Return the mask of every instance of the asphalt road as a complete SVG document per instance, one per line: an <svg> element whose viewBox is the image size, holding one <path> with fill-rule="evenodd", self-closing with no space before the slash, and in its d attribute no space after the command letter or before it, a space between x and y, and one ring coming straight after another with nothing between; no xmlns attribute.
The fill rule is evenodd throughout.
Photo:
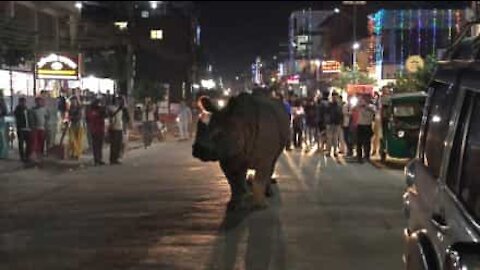
<svg viewBox="0 0 480 270"><path fill-rule="evenodd" d="M404 184L401 170L380 169L368 164L352 164L325 158L313 153L289 152L282 156L277 168L278 178L274 197L269 200L270 209L251 213L226 213L225 207L229 197L228 185L217 165L213 163L202 163L191 158L191 144L171 142L148 149L132 151L122 166L90 167L68 172L52 174L44 170L31 170L2 174L0 180L0 269L251 269L402 269L402 243L401 234L404 222L401 207L401 197Z"/></svg>

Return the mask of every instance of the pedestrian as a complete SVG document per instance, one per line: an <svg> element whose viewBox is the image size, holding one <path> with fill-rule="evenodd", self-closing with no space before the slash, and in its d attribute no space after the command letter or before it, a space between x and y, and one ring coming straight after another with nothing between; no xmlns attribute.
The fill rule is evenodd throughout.
<svg viewBox="0 0 480 270"><path fill-rule="evenodd" d="M71 158L78 161L83 153L83 145L85 133L84 130L84 114L83 107L80 102L79 97L73 96L70 101L70 107L68 111L69 118L70 122L69 133L69 144L70 154Z"/></svg>
<svg viewBox="0 0 480 270"><path fill-rule="evenodd" d="M30 114L27 106L25 97L19 98L19 102L14 111L14 113L16 124L17 132L18 148L21 161L26 163L30 161L31 143L30 139L31 135Z"/></svg>
<svg viewBox="0 0 480 270"><path fill-rule="evenodd" d="M331 156L330 155L332 148L334 157L338 157L338 152L339 140L341 133L340 133L342 126L343 115L341 103L340 105L339 101L339 97L338 93L334 92L332 94L332 99L329 105L327 115L328 115L327 130L328 143L327 150L327 156Z"/></svg>
<svg viewBox="0 0 480 270"><path fill-rule="evenodd" d="M126 100L124 96L120 96L120 105L122 108L122 115L123 127L122 144L120 152L120 158L122 158L123 159L126 153L128 148L129 136L129 131L132 124L128 107Z"/></svg>
<svg viewBox="0 0 480 270"><path fill-rule="evenodd" d="M102 158L103 148L103 144L105 137L105 125L106 111L100 99L96 98L92 103L89 109L86 114L86 118L88 129L92 139L92 148L94 159L94 163L96 166L105 165Z"/></svg>
<svg viewBox="0 0 480 270"><path fill-rule="evenodd" d="M59 120L58 113L58 108L55 103L56 103L54 99L51 98L50 93L46 91L42 91L42 97L44 98L45 102L45 107L47 111L48 117L48 119L46 127L46 143L45 147L46 151L45 151L48 155L48 150L55 146L58 129Z"/></svg>
<svg viewBox="0 0 480 270"><path fill-rule="evenodd" d="M0 159L7 159L8 157L9 145L8 147L7 130L6 119L5 119L8 113L7 108L4 97L3 90L0 90Z"/></svg>
<svg viewBox="0 0 480 270"><path fill-rule="evenodd" d="M318 113L316 105L313 99L309 99L307 104L305 107L305 111L306 133L306 137L307 147L311 148L311 147L317 143L317 139L318 121L317 113Z"/></svg>
<svg viewBox="0 0 480 270"><path fill-rule="evenodd" d="M185 101L180 102L180 109L178 117L178 123L180 134L180 140L186 140L190 139L190 127L193 119L192 118L192 112L190 108L186 105Z"/></svg>
<svg viewBox="0 0 480 270"><path fill-rule="evenodd" d="M290 123L291 123L292 119L292 108L290 103L288 100L287 101L283 95L279 95L280 99L282 102L286 111L288 114ZM288 139L286 146L286 150L289 151L291 150L292 138L292 129L291 124L290 127Z"/></svg>
<svg viewBox="0 0 480 270"><path fill-rule="evenodd" d="M370 160L370 156L371 140L373 133L372 128L372 124L374 120L375 114L375 109L371 106L367 104L365 97L359 98L359 104L357 109L358 113L357 141L357 158L360 163L363 163L364 159L368 161Z"/></svg>
<svg viewBox="0 0 480 270"><path fill-rule="evenodd" d="M292 113L293 139L294 147L297 149L301 149L303 140L304 120L305 112L300 100L296 100L294 103L294 107L292 109Z"/></svg>
<svg viewBox="0 0 480 270"><path fill-rule="evenodd" d="M382 121L380 113L376 113L374 118L373 129L372 149L372 156L378 155L376 154L380 152L380 145L382 138ZM376 111L378 112L380 111L378 107L376 105L375 107Z"/></svg>
<svg viewBox="0 0 480 270"><path fill-rule="evenodd" d="M146 97L145 102L143 114L143 133L144 145L145 149L152 145L153 138L153 134L155 122L155 108L150 98Z"/></svg>
<svg viewBox="0 0 480 270"><path fill-rule="evenodd" d="M45 106L45 100L41 97L37 97L35 100L35 106L32 111L32 123L31 141L32 145L31 150L35 155L36 160L41 159L44 154L45 136L45 132L48 119L48 112Z"/></svg>
<svg viewBox="0 0 480 270"><path fill-rule="evenodd" d="M328 110L329 104L328 99L328 95L327 93L323 93L322 92L321 97L318 101L317 109L318 113L317 112L318 126L318 137L317 141L318 145L318 151L322 151L326 150L327 142L327 134L326 125L328 121Z"/></svg>
<svg viewBox="0 0 480 270"><path fill-rule="evenodd" d="M123 139L124 126L123 119L123 114L124 110L121 97L118 97L113 100L113 105L109 106L109 128L110 150L110 164L112 165L121 164L119 160L120 158L121 150Z"/></svg>
<svg viewBox="0 0 480 270"><path fill-rule="evenodd" d="M350 106L348 102L344 102L342 107L343 117L342 130L343 128L343 143L344 147L343 150L347 157L349 157L353 155L353 147L352 134L350 126L351 122L351 116L352 114Z"/></svg>

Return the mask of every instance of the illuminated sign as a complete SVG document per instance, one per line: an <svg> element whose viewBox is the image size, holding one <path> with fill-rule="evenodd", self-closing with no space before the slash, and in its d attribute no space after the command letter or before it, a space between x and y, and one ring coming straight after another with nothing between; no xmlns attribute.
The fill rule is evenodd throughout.
<svg viewBox="0 0 480 270"><path fill-rule="evenodd" d="M54 79L77 80L79 73L78 64L78 56L74 56L63 54L59 54L51 53L40 57L36 67L37 78L42 79Z"/></svg>
<svg viewBox="0 0 480 270"><path fill-rule="evenodd" d="M323 73L340 73L341 71L341 66L340 62L336 61L322 61L322 65L321 68Z"/></svg>
<svg viewBox="0 0 480 270"><path fill-rule="evenodd" d="M299 84L299 77L298 75L294 75L289 77L288 76L287 83L290 84Z"/></svg>

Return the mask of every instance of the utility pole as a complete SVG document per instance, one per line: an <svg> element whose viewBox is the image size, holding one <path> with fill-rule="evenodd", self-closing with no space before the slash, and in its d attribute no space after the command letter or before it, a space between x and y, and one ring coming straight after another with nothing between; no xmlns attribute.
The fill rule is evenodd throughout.
<svg viewBox="0 0 480 270"><path fill-rule="evenodd" d="M134 1L130 1L132 2L127 2L128 7L128 19L129 17L128 26L127 47L126 66L127 70L126 71L126 84L127 98L129 114L133 115L134 106L133 93L135 85L136 62L136 58L134 53L133 38L135 30L135 12Z"/></svg>

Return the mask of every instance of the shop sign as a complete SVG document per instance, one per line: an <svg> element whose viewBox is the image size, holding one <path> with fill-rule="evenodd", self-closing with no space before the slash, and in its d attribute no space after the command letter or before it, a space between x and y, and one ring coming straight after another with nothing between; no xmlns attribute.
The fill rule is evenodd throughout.
<svg viewBox="0 0 480 270"><path fill-rule="evenodd" d="M340 62L332 60L328 61L323 61L322 64L321 68L323 73L340 73L341 71L341 66Z"/></svg>
<svg viewBox="0 0 480 270"><path fill-rule="evenodd" d="M287 79L287 83L290 84L299 84L299 79L300 79L299 75L291 75L293 76L289 76Z"/></svg>
<svg viewBox="0 0 480 270"><path fill-rule="evenodd" d="M49 54L45 54L38 59L36 71L37 73L37 78L42 79L56 79L73 80L77 80L79 76L79 69L78 67L79 57L74 55L55 53L51 53Z"/></svg>

